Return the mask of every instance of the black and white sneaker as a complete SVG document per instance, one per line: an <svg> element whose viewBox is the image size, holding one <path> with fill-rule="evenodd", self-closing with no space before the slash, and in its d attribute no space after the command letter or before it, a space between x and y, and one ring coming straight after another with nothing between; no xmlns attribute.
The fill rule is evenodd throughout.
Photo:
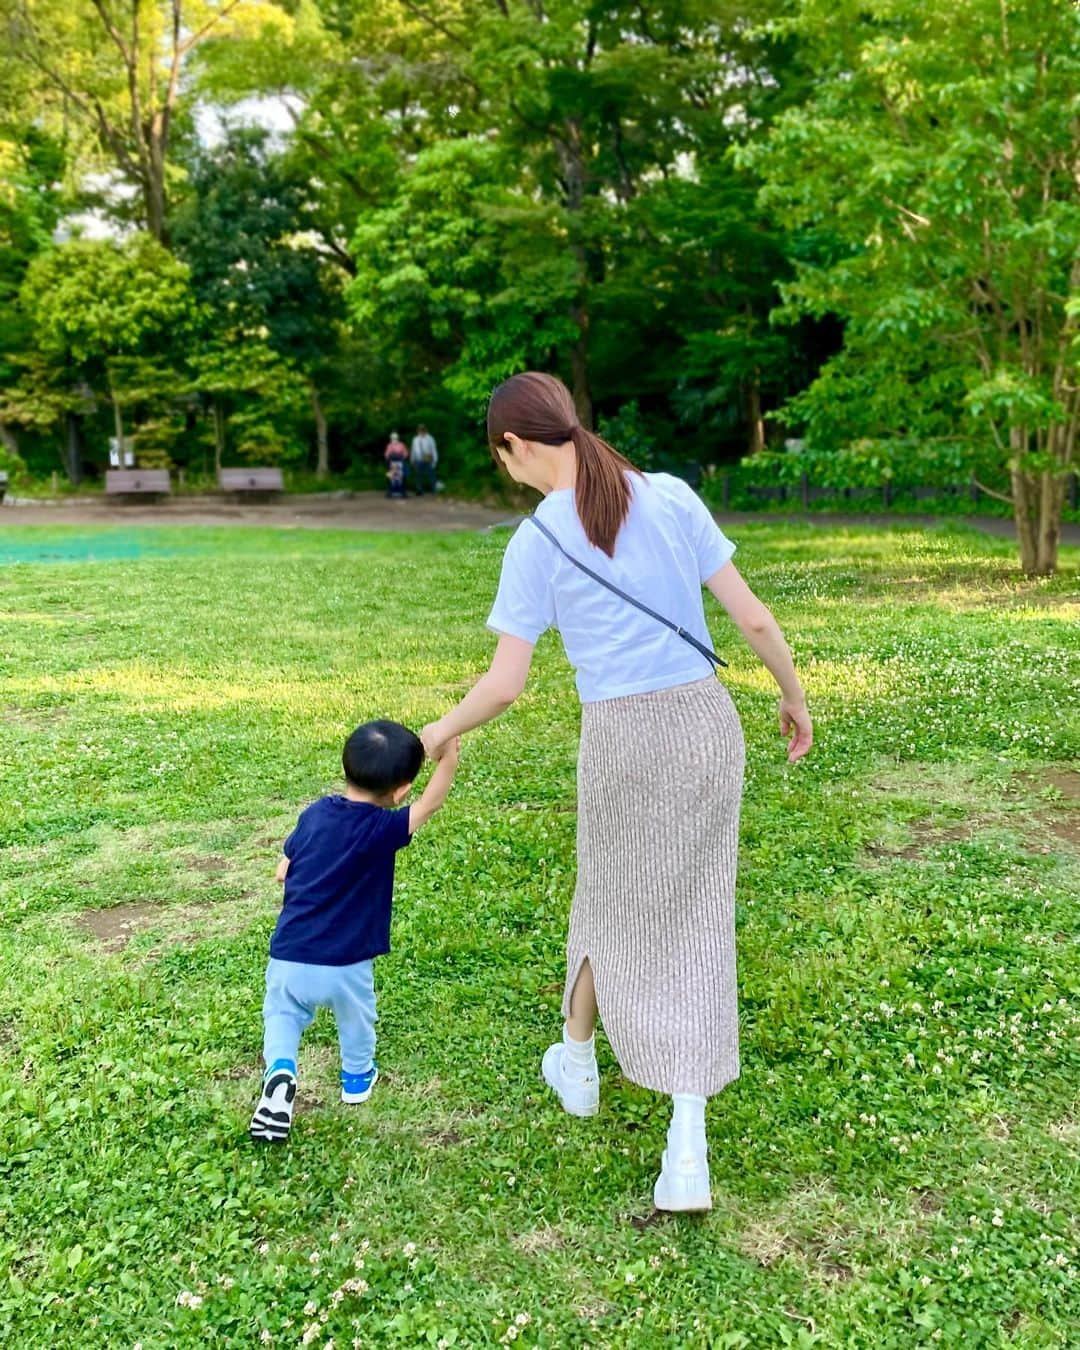
<svg viewBox="0 0 1080 1350"><path fill-rule="evenodd" d="M297 1089L297 1080L295 1075L287 1069L274 1069L267 1076L263 1084L262 1094L254 1112L249 1128L250 1137L258 1142L279 1143L287 1141L291 1128L294 1102Z"/></svg>

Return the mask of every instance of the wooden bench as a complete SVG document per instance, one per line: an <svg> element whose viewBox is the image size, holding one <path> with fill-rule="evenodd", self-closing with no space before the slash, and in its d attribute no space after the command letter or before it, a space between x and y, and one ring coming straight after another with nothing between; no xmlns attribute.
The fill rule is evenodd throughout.
<svg viewBox="0 0 1080 1350"><path fill-rule="evenodd" d="M112 496L155 496L166 495L171 492L171 481L169 471L165 469L107 469L105 475L105 494Z"/></svg>
<svg viewBox="0 0 1080 1350"><path fill-rule="evenodd" d="M219 472L219 486L223 492L237 494L266 496L283 492L284 488L283 474L281 468L264 466L247 468L222 468Z"/></svg>

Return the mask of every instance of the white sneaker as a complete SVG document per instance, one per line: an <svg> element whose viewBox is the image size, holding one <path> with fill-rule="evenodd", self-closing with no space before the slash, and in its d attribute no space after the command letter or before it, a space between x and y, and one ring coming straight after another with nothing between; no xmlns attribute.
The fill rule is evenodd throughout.
<svg viewBox="0 0 1080 1350"><path fill-rule="evenodd" d="M545 1052L542 1063L542 1074L545 1081L557 1094L565 1112L578 1117L590 1117L597 1114L599 1103L599 1084L598 1075L595 1070L582 1078L570 1078L565 1071L565 1046L560 1042L553 1045Z"/></svg>
<svg viewBox="0 0 1080 1350"><path fill-rule="evenodd" d="M654 1205L659 1210L678 1212L701 1212L712 1209L712 1203L707 1155L703 1153L683 1152L672 1162L666 1149L662 1156L662 1167L654 1188Z"/></svg>

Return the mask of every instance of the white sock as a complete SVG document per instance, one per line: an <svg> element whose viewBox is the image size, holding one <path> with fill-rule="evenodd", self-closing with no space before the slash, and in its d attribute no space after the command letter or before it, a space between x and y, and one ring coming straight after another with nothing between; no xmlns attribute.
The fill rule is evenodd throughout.
<svg viewBox="0 0 1080 1350"><path fill-rule="evenodd" d="M672 1096L673 1106L672 1118L668 1133L669 1150L672 1154L703 1156L707 1151L705 1124L706 1097L685 1093L677 1093Z"/></svg>
<svg viewBox="0 0 1080 1350"><path fill-rule="evenodd" d="M595 1052L595 1039L592 1035L585 1041L578 1041L571 1037L568 1028L564 1023L563 1034L563 1042L565 1050L564 1061L564 1068L569 1077L580 1079L597 1076Z"/></svg>

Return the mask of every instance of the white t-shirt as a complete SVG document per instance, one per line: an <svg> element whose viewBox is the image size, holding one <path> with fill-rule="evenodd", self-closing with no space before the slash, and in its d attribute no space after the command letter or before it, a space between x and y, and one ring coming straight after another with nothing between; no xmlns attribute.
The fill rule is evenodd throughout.
<svg viewBox="0 0 1080 1350"><path fill-rule="evenodd" d="M487 626L534 644L549 626L558 628L575 675L583 703L660 689L699 680L712 672L711 663L676 634L574 567L535 526L526 521L520 525L505 550L499 587ZM576 512L573 488L549 493L535 513L569 553L620 588L678 624L711 649L712 643L705 621L701 586L731 559L736 547L719 529L705 504L685 482L668 474L628 474L633 494L629 512L616 540L614 559L589 543Z"/></svg>

